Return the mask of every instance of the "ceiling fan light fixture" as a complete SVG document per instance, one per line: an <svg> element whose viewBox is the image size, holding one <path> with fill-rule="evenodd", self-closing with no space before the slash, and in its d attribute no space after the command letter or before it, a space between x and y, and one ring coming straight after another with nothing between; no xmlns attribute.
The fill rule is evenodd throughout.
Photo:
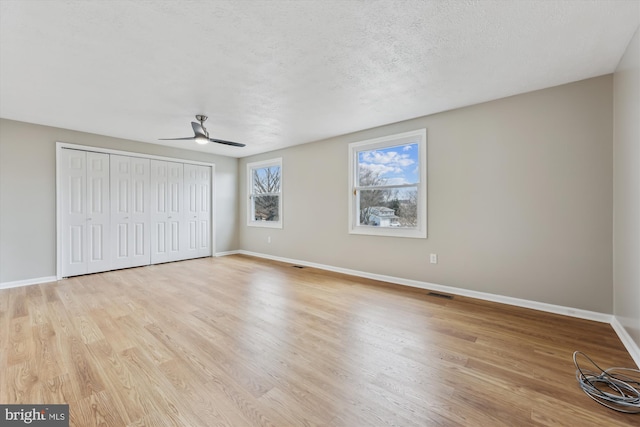
<svg viewBox="0 0 640 427"><path fill-rule="evenodd" d="M195 138L196 143L201 144L199 145L204 145L210 142L209 139L201 135L197 135Z"/></svg>

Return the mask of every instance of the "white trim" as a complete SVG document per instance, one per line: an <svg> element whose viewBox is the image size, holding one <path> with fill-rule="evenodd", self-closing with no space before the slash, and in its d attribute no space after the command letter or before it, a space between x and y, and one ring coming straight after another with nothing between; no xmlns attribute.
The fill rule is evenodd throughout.
<svg viewBox="0 0 640 427"><path fill-rule="evenodd" d="M110 154L124 155L125 156L143 158L155 160L170 161L174 162L187 163L197 165L210 166L214 164L212 163L190 160L180 158L161 156L149 154L125 151L106 148L93 146L88 146L70 143L61 142L57 141L56 144L56 149L60 148L64 148Z"/></svg>
<svg viewBox="0 0 640 427"><path fill-rule="evenodd" d="M211 191L211 206L210 229L211 249L212 257L215 252L216 237L215 214L216 203L215 192L216 181L215 176L215 163L202 162L185 159L118 150L106 148L68 143L57 141L56 146L56 208L56 280L62 280L62 256L61 227L60 184L59 175L60 153L62 149L72 149L109 154L113 154L155 160L169 161L211 167L210 187Z"/></svg>
<svg viewBox="0 0 640 427"><path fill-rule="evenodd" d="M56 213L56 280L62 280L62 233L61 198L62 200L60 185L60 164L61 150L66 143L56 142L56 148L55 157L56 157L55 172L56 207L55 211Z"/></svg>
<svg viewBox="0 0 640 427"><path fill-rule="evenodd" d="M216 169L216 165L212 163L207 165L211 167L210 186L210 243L211 255L209 256L214 256L216 252L215 250L216 242L216 230L215 219L217 218L216 211L216 205L217 207L216 198L216 181L215 177Z"/></svg>
<svg viewBox="0 0 640 427"><path fill-rule="evenodd" d="M216 257L220 257L233 255L240 254L240 251L238 250L233 250L231 251L219 252L215 254Z"/></svg>
<svg viewBox="0 0 640 427"><path fill-rule="evenodd" d="M6 289L25 286L54 282L58 279L54 276L48 276L46 277L37 278L22 280L7 282L0 283L0 289Z"/></svg>
<svg viewBox="0 0 640 427"><path fill-rule="evenodd" d="M615 315L611 321L611 325L614 330L638 367L640 367L640 347L634 341L619 321Z"/></svg>
<svg viewBox="0 0 640 427"><path fill-rule="evenodd" d="M293 264L311 267L334 272L360 277L418 288L479 299L542 311L557 314L605 323L611 323L613 316L608 314L528 300L481 292L431 283L383 275L348 269L298 260L242 250L238 250L239 254L252 256Z"/></svg>

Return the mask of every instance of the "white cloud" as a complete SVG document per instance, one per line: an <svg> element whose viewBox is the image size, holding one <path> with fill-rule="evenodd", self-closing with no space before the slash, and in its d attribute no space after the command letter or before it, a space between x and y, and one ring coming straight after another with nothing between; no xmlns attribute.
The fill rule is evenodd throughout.
<svg viewBox="0 0 640 427"><path fill-rule="evenodd" d="M409 154L400 154L394 151L385 152L375 151L369 151L362 154L361 162L366 163L388 165L401 172L403 168L411 165L416 162L412 159L411 159Z"/></svg>

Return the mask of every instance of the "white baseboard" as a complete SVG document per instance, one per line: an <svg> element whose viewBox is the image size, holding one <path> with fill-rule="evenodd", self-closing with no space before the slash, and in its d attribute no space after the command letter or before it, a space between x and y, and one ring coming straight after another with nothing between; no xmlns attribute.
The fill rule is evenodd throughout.
<svg viewBox="0 0 640 427"><path fill-rule="evenodd" d="M18 287L39 284L58 281L57 280L56 276L47 276L49 277L44 277L31 279L0 283L0 289L5 289Z"/></svg>
<svg viewBox="0 0 640 427"><path fill-rule="evenodd" d="M215 255L215 257L219 257L233 255L238 254L241 252L237 250L232 250L234 251L217 252Z"/></svg>
<svg viewBox="0 0 640 427"><path fill-rule="evenodd" d="M640 367L640 348L637 343L633 340L624 327L619 321L615 315L611 321L611 325L636 364L639 369Z"/></svg>
<svg viewBox="0 0 640 427"><path fill-rule="evenodd" d="M528 300L458 288L431 283L395 277L336 267L304 261L280 257L259 253L241 250L236 253L262 258L320 269L360 277L418 288L452 294L527 308L584 319L606 323L611 323L613 316L608 314Z"/></svg>

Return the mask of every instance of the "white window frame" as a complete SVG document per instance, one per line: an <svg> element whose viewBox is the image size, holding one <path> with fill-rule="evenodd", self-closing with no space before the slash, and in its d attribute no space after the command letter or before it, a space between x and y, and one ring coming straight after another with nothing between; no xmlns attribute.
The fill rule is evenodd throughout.
<svg viewBox="0 0 640 427"><path fill-rule="evenodd" d="M426 129L417 130L366 140L349 144L349 213L348 230L350 234L399 237L418 238L427 238L427 144ZM366 225L359 225L358 192L358 172L357 165L359 152L391 147L411 143L418 143L419 179L417 186L418 199L417 204L417 224L416 228L381 227Z"/></svg>
<svg viewBox="0 0 640 427"><path fill-rule="evenodd" d="M247 192L248 196L247 207L247 225L253 227L276 228L283 228L283 172L282 157L273 159L255 162L247 163ZM280 168L280 190L278 194L278 205L279 221L256 221L254 216L253 185L253 170L276 166L277 166Z"/></svg>

